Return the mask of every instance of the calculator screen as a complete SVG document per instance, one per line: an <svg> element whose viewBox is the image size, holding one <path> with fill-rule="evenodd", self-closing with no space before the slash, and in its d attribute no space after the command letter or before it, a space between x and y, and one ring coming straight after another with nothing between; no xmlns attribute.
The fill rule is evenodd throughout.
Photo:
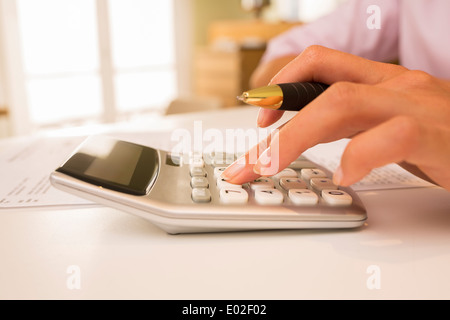
<svg viewBox="0 0 450 320"><path fill-rule="evenodd" d="M139 195L146 194L150 185L155 179L158 172L159 162L158 152L154 149L147 147L127 142L104 137L96 137L88 140L82 146L64 165L57 170L64 173L87 182L103 187L118 191Z"/></svg>

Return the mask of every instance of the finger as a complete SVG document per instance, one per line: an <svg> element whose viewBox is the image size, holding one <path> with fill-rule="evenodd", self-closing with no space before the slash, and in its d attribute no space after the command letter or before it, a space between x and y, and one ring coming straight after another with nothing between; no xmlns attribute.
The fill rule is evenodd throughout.
<svg viewBox="0 0 450 320"><path fill-rule="evenodd" d="M359 135L350 141L343 153L340 166L334 177L334 182L339 185L348 186L360 180L374 169L392 163L396 163L404 161L411 153L412 148L416 147L415 134L416 128L412 129L409 117L400 116L391 119L370 130Z"/></svg>
<svg viewBox="0 0 450 320"><path fill-rule="evenodd" d="M400 166L404 169L408 171L414 175L422 179L431 183L436 184L436 182L434 181L420 169L415 165L413 165L407 162L403 161L403 162L397 164Z"/></svg>
<svg viewBox="0 0 450 320"><path fill-rule="evenodd" d="M360 180L374 169L392 163L397 163L405 161L418 167L430 178L446 188L450 188L450 173L446 169L450 153L448 145L450 134L448 130L441 130L435 126L425 125L412 117L404 116L398 116L362 134L350 141L342 156L340 168L336 172L334 180L339 185L348 186Z"/></svg>
<svg viewBox="0 0 450 320"><path fill-rule="evenodd" d="M233 163L222 173L222 177L228 182L235 184L240 184L257 179L260 175L255 173L253 170L254 165L260 157L263 152L267 149L271 142L274 135L279 129L274 130L264 139L254 146L241 157Z"/></svg>
<svg viewBox="0 0 450 320"><path fill-rule="evenodd" d="M308 106L301 111L280 129L278 139L273 139L270 145L271 149L270 154L271 160L264 164L257 161L253 169L258 173L265 176L272 176L287 166L306 150L315 145L353 136L380 124L397 115L410 112L408 106L403 106L399 97L389 90L366 85L351 83L339 83L332 86ZM265 159L270 155L264 154Z"/></svg>
<svg viewBox="0 0 450 320"><path fill-rule="evenodd" d="M301 54L288 64L272 79L271 84L290 82L314 81L329 84L341 81L369 84L376 84L396 76L408 70L401 66L377 62L339 51L320 46L311 46L304 50Z"/></svg>
<svg viewBox="0 0 450 320"><path fill-rule="evenodd" d="M273 110L261 108L258 115L257 122L258 127L265 128L273 124L277 121L283 116L284 112L285 111Z"/></svg>
<svg viewBox="0 0 450 320"><path fill-rule="evenodd" d="M297 57L288 64L272 79L271 83L275 84L277 83L300 82L311 81L331 84L342 81L367 84L377 84L392 78L407 71L404 67L371 61L363 58L346 53L319 46L310 46ZM265 111L259 115L258 121L263 127L272 124L277 117L272 111Z"/></svg>

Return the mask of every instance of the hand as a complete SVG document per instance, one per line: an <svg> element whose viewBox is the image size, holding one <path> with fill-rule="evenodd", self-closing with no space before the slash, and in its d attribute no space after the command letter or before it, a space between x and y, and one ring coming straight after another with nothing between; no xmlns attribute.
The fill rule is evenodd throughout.
<svg viewBox="0 0 450 320"><path fill-rule="evenodd" d="M440 80L420 71L411 71L401 66L371 61L345 53L318 46L314 46L307 49L284 68L273 78L272 83L314 81L326 83L331 85L326 91L280 128L276 134L250 150L243 159L239 159L224 172L223 176L231 183L241 184L252 180L261 175L270 177L285 168L302 153L314 145L344 138L352 138L343 153L340 166L334 174L334 182L342 186L348 186L360 180L373 169L391 163L404 163L410 167L417 168L433 181L450 191L450 82ZM276 122L282 115L280 111L260 110L258 123L264 127ZM250 153L256 153L258 160L251 163Z"/></svg>

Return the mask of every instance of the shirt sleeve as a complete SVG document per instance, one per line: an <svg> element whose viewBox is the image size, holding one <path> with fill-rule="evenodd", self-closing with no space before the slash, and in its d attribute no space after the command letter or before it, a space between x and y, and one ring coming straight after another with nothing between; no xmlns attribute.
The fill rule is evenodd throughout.
<svg viewBox="0 0 450 320"><path fill-rule="evenodd" d="M349 0L330 14L308 24L293 28L270 40L261 62L265 62L280 57L288 55L298 55L310 45L319 45L346 52L376 61L391 61L398 58L399 20L399 0ZM370 22L373 15L379 13L380 23L378 28L372 28ZM379 8L378 13L368 10L372 6Z"/></svg>

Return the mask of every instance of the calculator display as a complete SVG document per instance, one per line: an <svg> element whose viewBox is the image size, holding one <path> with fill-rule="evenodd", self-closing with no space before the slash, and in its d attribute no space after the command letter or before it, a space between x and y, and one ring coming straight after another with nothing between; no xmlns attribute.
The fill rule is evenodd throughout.
<svg viewBox="0 0 450 320"><path fill-rule="evenodd" d="M56 170L61 172L90 183L106 188L127 193L138 195L145 195L155 180L158 173L159 165L159 158L158 153L155 149L123 141L119 141L105 137L94 137L85 142L80 149L65 163L61 167Z"/></svg>

